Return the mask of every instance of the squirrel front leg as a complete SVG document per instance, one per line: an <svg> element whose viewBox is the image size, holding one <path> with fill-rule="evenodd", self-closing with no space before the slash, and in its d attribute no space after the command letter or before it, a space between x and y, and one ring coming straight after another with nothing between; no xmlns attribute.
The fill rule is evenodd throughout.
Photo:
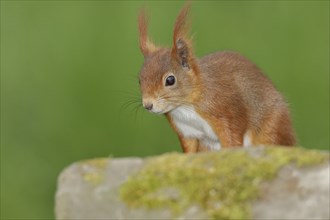
<svg viewBox="0 0 330 220"><path fill-rule="evenodd" d="M234 127L233 124L223 121L219 121L219 120L211 123L214 130L220 142L222 147L232 147L243 146L243 143L244 129L243 125L241 126Z"/></svg>
<svg viewBox="0 0 330 220"><path fill-rule="evenodd" d="M184 153L194 153L198 152L198 148L199 142L197 139L191 138L187 138L180 134L179 130L177 128L173 122L173 121L170 115L169 114L165 114L165 115L169 122L171 126L177 134L181 145L181 147Z"/></svg>
<svg viewBox="0 0 330 220"><path fill-rule="evenodd" d="M184 153L192 153L201 152L205 152L209 151L209 149L208 147L203 145L198 139L190 138L182 138L179 136L180 143Z"/></svg>
<svg viewBox="0 0 330 220"><path fill-rule="evenodd" d="M199 149L198 140L193 138L186 138L180 135L179 134L179 138L183 152L186 153L195 153L199 151Z"/></svg>

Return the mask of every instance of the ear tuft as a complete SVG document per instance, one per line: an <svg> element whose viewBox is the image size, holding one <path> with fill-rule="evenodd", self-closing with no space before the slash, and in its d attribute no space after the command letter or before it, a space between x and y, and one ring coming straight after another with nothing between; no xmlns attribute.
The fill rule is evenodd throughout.
<svg viewBox="0 0 330 220"><path fill-rule="evenodd" d="M190 25L187 18L188 17L191 5L191 3L189 2L184 5L184 6L177 17L175 24L174 29L173 39L174 43L180 38L184 38L187 37L189 31Z"/></svg>
<svg viewBox="0 0 330 220"><path fill-rule="evenodd" d="M140 12L138 19L139 38L140 49L144 56L146 56L155 50L156 50L156 48L153 43L149 40L148 33L148 20L144 9L143 8Z"/></svg>
<svg viewBox="0 0 330 220"><path fill-rule="evenodd" d="M180 64L184 69L188 69L189 70L193 60L193 55L191 46L191 41L189 36L189 28L190 26L187 20L191 4L189 2L185 4L185 5L181 10L176 20L174 28L173 38L173 42L172 55Z"/></svg>

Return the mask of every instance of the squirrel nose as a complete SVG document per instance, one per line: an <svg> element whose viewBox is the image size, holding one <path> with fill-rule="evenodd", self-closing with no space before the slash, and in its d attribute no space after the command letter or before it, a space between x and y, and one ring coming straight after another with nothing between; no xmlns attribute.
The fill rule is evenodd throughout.
<svg viewBox="0 0 330 220"><path fill-rule="evenodd" d="M150 111L151 109L152 111L153 105L152 103L144 103L144 108Z"/></svg>

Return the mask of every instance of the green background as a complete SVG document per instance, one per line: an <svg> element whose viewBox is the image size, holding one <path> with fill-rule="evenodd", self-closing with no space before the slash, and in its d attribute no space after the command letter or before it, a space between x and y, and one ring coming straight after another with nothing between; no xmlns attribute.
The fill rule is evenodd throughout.
<svg viewBox="0 0 330 220"><path fill-rule="evenodd" d="M161 45L170 45L174 20L184 2L166 1L158 2L112 1L1 1L1 219L23 218L38 219L53 218L54 197L57 176L62 169L75 161L89 158L113 156L118 157L154 155L172 151L180 151L178 140L163 116L153 115L140 108L136 110L136 104L126 106L131 100L139 100L139 92L137 78L143 59L138 47L137 34L137 15L140 8L146 6L150 16L150 33L155 42ZM310 148L328 149L329 145L329 1L323 1L206 1L200 2L194 1L192 7L192 24L196 56L201 56L217 50L236 50L247 56L263 69L289 101L300 145Z"/></svg>

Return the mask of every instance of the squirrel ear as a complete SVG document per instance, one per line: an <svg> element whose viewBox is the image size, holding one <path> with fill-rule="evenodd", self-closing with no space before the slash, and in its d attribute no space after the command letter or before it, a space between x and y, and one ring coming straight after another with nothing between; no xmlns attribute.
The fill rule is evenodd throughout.
<svg viewBox="0 0 330 220"><path fill-rule="evenodd" d="M156 48L153 43L149 40L148 33L148 21L144 10L143 8L140 12L138 20L139 38L139 42L141 51L145 57L149 55L152 52L156 50Z"/></svg>
<svg viewBox="0 0 330 220"><path fill-rule="evenodd" d="M189 48L186 42L181 38L179 38L175 43L175 45L173 49L175 50L175 55L178 59L179 62L183 68L187 69L191 68L189 66Z"/></svg>
<svg viewBox="0 0 330 220"><path fill-rule="evenodd" d="M172 56L177 59L181 66L186 69L190 69L191 63L193 59L193 56L191 46L191 41L188 36L189 28L190 25L187 24L187 18L190 8L190 3L188 2L181 10L176 20L174 28L173 41Z"/></svg>

